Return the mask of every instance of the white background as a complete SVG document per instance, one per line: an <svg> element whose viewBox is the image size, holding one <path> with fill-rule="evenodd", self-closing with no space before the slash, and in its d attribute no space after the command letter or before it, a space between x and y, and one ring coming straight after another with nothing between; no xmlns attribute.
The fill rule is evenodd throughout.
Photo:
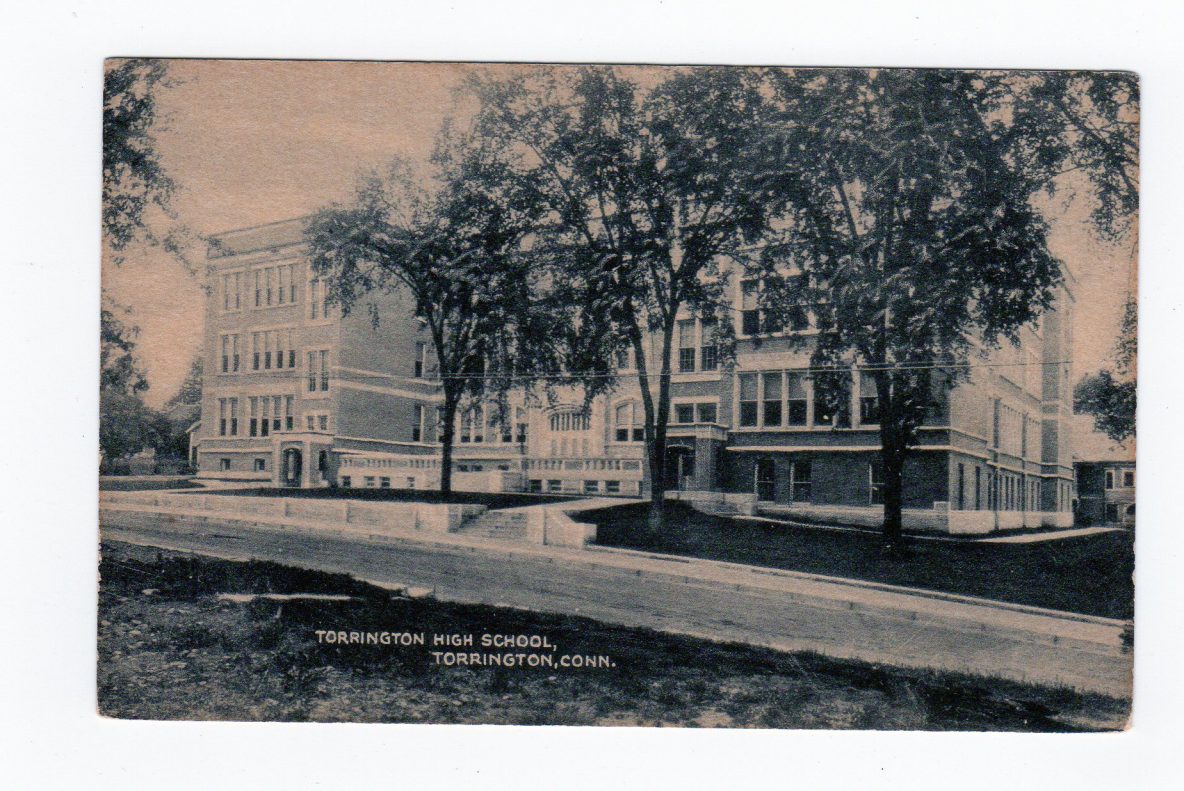
<svg viewBox="0 0 1184 791"><path fill-rule="evenodd" d="M807 788L1160 788L1180 782L1181 548L1179 518L1179 363L1181 126L1180 20L1167 2L837 2L597 2L564 9L560 3L205 2L11 2L0 17L3 99L0 157L0 314L5 320L4 408L0 420L0 584L4 585L0 629L0 776L11 788L398 787L741 787L752 784ZM1143 75L1143 98L1139 504L1136 702L1132 731L1088 736L331 725L151 723L101 720L94 712L97 369L101 66L104 56L253 57L1072 68L1123 68Z"/></svg>

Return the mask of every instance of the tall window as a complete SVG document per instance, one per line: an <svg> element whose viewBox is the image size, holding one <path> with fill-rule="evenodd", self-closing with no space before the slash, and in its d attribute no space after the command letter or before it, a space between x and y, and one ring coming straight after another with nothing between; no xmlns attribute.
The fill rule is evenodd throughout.
<svg viewBox="0 0 1184 791"><path fill-rule="evenodd" d="M794 304L788 307L788 317L791 330L800 332L809 329L809 315L807 309L800 304ZM804 290L807 284L804 276L798 275L790 279L794 286L794 291L800 291Z"/></svg>
<svg viewBox="0 0 1184 791"><path fill-rule="evenodd" d="M631 354L631 350L627 348L621 348L616 351L616 366L618 370L629 370L631 367L630 360Z"/></svg>
<svg viewBox="0 0 1184 791"><path fill-rule="evenodd" d="M980 510L982 506L981 493L981 469L977 464L974 468L974 510Z"/></svg>
<svg viewBox="0 0 1184 791"><path fill-rule="evenodd" d="M414 415L411 435L413 442L419 442L423 441L424 425L424 420L425 410L423 404L417 404L414 408Z"/></svg>
<svg viewBox="0 0 1184 791"><path fill-rule="evenodd" d="M262 270L256 270L253 272L254 286L254 308L262 307L263 289L263 274Z"/></svg>
<svg viewBox="0 0 1184 791"><path fill-rule="evenodd" d="M294 396L289 395L284 397L284 408L285 430L290 431L294 430L295 419L294 400Z"/></svg>
<svg viewBox="0 0 1184 791"><path fill-rule="evenodd" d="M314 392L318 390L326 392L329 388L329 375L328 350L309 351L307 355L308 361L307 380L308 392Z"/></svg>
<svg viewBox="0 0 1184 791"><path fill-rule="evenodd" d="M717 405L714 403L701 403L697 405L698 423L717 423Z"/></svg>
<svg viewBox="0 0 1184 791"><path fill-rule="evenodd" d="M788 426L805 426L807 422L807 400L804 373L787 373L787 392Z"/></svg>
<svg viewBox="0 0 1184 791"><path fill-rule="evenodd" d="M270 434L271 418L271 397L267 396L263 396L259 398L260 406L260 436L266 437Z"/></svg>
<svg viewBox="0 0 1184 791"><path fill-rule="evenodd" d="M265 287L265 291L266 295L265 300L265 304L269 306L273 304L273 290L275 270L271 267L264 269Z"/></svg>
<svg viewBox="0 0 1184 791"><path fill-rule="evenodd" d="M461 422L461 443L482 443L484 438L484 422L482 410L480 406L474 406L468 410L462 415Z"/></svg>
<svg viewBox="0 0 1184 791"><path fill-rule="evenodd" d="M1135 470L1125 469L1121 473L1122 487L1125 488L1133 488L1135 485Z"/></svg>
<svg viewBox="0 0 1184 791"><path fill-rule="evenodd" d="M321 318L328 318L328 290L324 282L319 279L311 279L309 285L309 317L314 320Z"/></svg>
<svg viewBox="0 0 1184 791"><path fill-rule="evenodd" d="M744 427L755 427L758 422L758 391L759 383L757 374L741 374L739 378L739 426Z"/></svg>
<svg viewBox="0 0 1184 791"><path fill-rule="evenodd" d="M696 356L695 319L680 320L677 325L678 335L678 371L683 372L694 372L695 368Z"/></svg>
<svg viewBox="0 0 1184 791"><path fill-rule="evenodd" d="M283 420L283 410L284 402L282 396L272 396L272 431L279 431L283 430L284 421Z"/></svg>
<svg viewBox="0 0 1184 791"><path fill-rule="evenodd" d="M762 413L764 426L771 427L781 426L782 420L782 389L781 372L770 372L763 374L763 406Z"/></svg>
<svg viewBox="0 0 1184 791"><path fill-rule="evenodd" d="M219 399L219 428L218 432L220 436L224 436L228 434L229 406L228 399Z"/></svg>
<svg viewBox="0 0 1184 791"><path fill-rule="evenodd" d="M252 332L252 370L259 370L261 366L261 360L263 348L263 340L262 333L256 332Z"/></svg>
<svg viewBox="0 0 1184 791"><path fill-rule="evenodd" d="M415 353L413 374L414 378L423 378L425 373L425 368L427 345L423 342L415 342Z"/></svg>
<svg viewBox="0 0 1184 791"><path fill-rule="evenodd" d="M675 407L675 422L681 424L690 424L695 422L695 404L677 404Z"/></svg>
<svg viewBox="0 0 1184 791"><path fill-rule="evenodd" d="M965 510L965 469L964 464L960 463L957 466L957 510Z"/></svg>
<svg viewBox="0 0 1184 791"><path fill-rule="evenodd" d="M860 420L862 424L879 424L880 416L878 392L874 375L866 371L860 371Z"/></svg>
<svg viewBox="0 0 1184 791"><path fill-rule="evenodd" d="M812 467L810 461L795 461L790 463L790 502L811 502L811 487Z"/></svg>
<svg viewBox="0 0 1184 791"><path fill-rule="evenodd" d="M279 267L277 276L278 282L278 291L277 298L278 304L282 305L288 303L288 298L290 283L290 267L286 265Z"/></svg>
<svg viewBox="0 0 1184 791"><path fill-rule="evenodd" d="M231 345L231 335L222 335L221 373L228 373L230 370L230 361L231 353L230 349Z"/></svg>
<svg viewBox="0 0 1184 791"><path fill-rule="evenodd" d="M311 351L307 353L308 362L307 369L307 388L309 392L315 392L317 388L317 370L318 352Z"/></svg>
<svg viewBox="0 0 1184 791"><path fill-rule="evenodd" d="M249 397L249 436L254 437L258 435L258 397Z"/></svg>
<svg viewBox="0 0 1184 791"><path fill-rule="evenodd" d="M741 312L742 335L758 335L760 331L760 313L758 307L759 294L757 281L746 280L741 283Z"/></svg>
<svg viewBox="0 0 1184 791"><path fill-rule="evenodd" d="M223 275L224 311L230 311L239 310L241 307L241 298L242 276L241 271Z"/></svg>
<svg viewBox="0 0 1184 791"><path fill-rule="evenodd" d="M614 415L615 431L615 438L617 442L640 442L645 440L643 422L641 418L639 406L636 402L631 401L620 404L616 407Z"/></svg>
<svg viewBox="0 0 1184 791"><path fill-rule="evenodd" d="M1115 475L1113 470L1105 470L1105 489L1115 489Z"/></svg>
<svg viewBox="0 0 1184 791"><path fill-rule="evenodd" d="M869 503L872 505L882 505L884 502L884 494L883 471L881 465L877 460L868 465L869 495Z"/></svg>
<svg viewBox="0 0 1184 791"><path fill-rule="evenodd" d="M716 371L718 366L718 355L715 337L717 323L713 320L702 320L700 327L700 370L705 371Z"/></svg>
<svg viewBox="0 0 1184 791"><path fill-rule="evenodd" d="M527 440L528 426L525 409L521 407L517 407L515 411L516 429L515 441L519 444L525 444Z"/></svg>

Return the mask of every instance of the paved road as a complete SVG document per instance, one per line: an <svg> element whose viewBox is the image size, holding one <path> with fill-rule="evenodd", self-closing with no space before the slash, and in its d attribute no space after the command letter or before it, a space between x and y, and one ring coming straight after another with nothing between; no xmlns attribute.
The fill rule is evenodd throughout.
<svg viewBox="0 0 1184 791"><path fill-rule="evenodd" d="M1130 695L1132 656L1112 641L1072 633L1046 634L989 621L975 621L953 606L916 596L916 607L902 606L910 597L892 593L889 606L872 606L822 592L816 596L640 570L596 561L596 553L527 554L490 547L451 546L399 539L298 532L276 527L225 524L180 516L167 519L148 513L104 511L101 518L102 538L237 559L265 559L303 567L345 573L381 584L432 588L439 599L581 615L611 623L791 650L810 650L829 655L897 665L955 670L1043 683L1061 684L1114 696Z"/></svg>

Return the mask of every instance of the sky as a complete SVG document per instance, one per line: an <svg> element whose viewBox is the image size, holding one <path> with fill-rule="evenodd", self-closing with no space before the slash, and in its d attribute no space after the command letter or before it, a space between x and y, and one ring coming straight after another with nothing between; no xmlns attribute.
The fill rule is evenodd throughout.
<svg viewBox="0 0 1184 791"><path fill-rule="evenodd" d="M180 221L200 236L305 215L330 202L347 200L360 173L401 156L420 163L430 155L433 138L443 119L459 110L454 93L468 71L511 68L457 64L284 61L178 60L168 62L171 85L159 91L158 108L164 122L156 132L161 163L181 188L173 203ZM123 321L139 327L137 354L149 378L148 404L158 407L176 393L201 345L204 295L200 262L205 251L198 246L189 253L199 265L196 275L159 249L132 248L121 266L104 265L103 278L106 294L128 310ZM1089 190L1077 188L1075 198L1060 197L1041 204L1051 226L1050 248L1075 273L1076 318L1073 357L1074 377L1108 365L1126 296L1134 284L1135 248L1130 238L1116 245L1099 242L1088 228Z"/></svg>

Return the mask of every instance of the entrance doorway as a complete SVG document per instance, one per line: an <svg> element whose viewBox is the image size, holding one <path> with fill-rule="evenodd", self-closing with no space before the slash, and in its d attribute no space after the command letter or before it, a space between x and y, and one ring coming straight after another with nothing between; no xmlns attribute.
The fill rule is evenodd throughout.
<svg viewBox="0 0 1184 791"><path fill-rule="evenodd" d="M302 462L302 455L300 450L296 448L289 448L284 451L283 458L283 485L287 487L299 487L301 484Z"/></svg>
<svg viewBox="0 0 1184 791"><path fill-rule="evenodd" d="M695 453L694 448L680 445L667 446L665 473L667 484L675 483L678 489L684 491L692 488L695 462Z"/></svg>
<svg viewBox="0 0 1184 791"><path fill-rule="evenodd" d="M772 459L757 459L755 467L755 491L758 501L769 502L775 500L775 466Z"/></svg>

